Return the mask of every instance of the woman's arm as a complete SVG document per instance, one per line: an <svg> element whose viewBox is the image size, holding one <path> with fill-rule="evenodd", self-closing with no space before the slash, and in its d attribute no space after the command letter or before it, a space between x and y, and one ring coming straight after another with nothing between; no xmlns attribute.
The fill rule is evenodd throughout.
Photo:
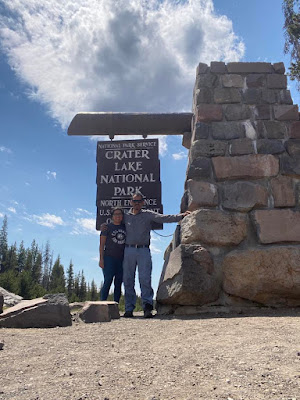
<svg viewBox="0 0 300 400"><path fill-rule="evenodd" d="M99 264L100 268L104 269L104 250L107 237L108 236L101 235L100 238L100 244L99 249L100 259Z"/></svg>

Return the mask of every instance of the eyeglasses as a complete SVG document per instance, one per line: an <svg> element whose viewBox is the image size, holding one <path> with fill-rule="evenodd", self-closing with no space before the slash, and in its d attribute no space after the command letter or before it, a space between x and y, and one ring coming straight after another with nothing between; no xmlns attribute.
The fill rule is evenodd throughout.
<svg viewBox="0 0 300 400"><path fill-rule="evenodd" d="M116 216L121 216L124 214L120 213L116 213L116 212L111 215Z"/></svg>
<svg viewBox="0 0 300 400"><path fill-rule="evenodd" d="M132 200L133 203L141 203L144 201L142 200Z"/></svg>

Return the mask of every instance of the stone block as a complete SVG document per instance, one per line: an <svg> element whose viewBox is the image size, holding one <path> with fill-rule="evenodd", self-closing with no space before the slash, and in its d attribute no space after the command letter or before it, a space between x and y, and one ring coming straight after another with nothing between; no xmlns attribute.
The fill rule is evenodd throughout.
<svg viewBox="0 0 300 400"><path fill-rule="evenodd" d="M196 75L202 74L206 74L204 73L208 72L208 68L209 68L207 64L203 63L199 63L196 70Z"/></svg>
<svg viewBox="0 0 300 400"><path fill-rule="evenodd" d="M268 192L266 188L262 185L256 184L249 182L237 182L233 184L225 184L223 188L223 199L222 204L223 208L230 210L243 212L247 212L254 208L261 207L266 207L268 204Z"/></svg>
<svg viewBox="0 0 300 400"><path fill-rule="evenodd" d="M193 140L206 139L208 138L210 131L210 125L206 123L202 122L197 122L194 127L194 129Z"/></svg>
<svg viewBox="0 0 300 400"><path fill-rule="evenodd" d="M212 169L211 160L207 158L203 157L198 157L192 161L188 168L187 175L187 179L200 178L210 178L212 175Z"/></svg>
<svg viewBox="0 0 300 400"><path fill-rule="evenodd" d="M190 149L191 145L191 143L192 133L190 132L184 132L182 139L182 146L188 149Z"/></svg>
<svg viewBox="0 0 300 400"><path fill-rule="evenodd" d="M91 301L87 301L79 314L80 319L86 323L111 322L111 317L108 305L106 302L97 301L93 302Z"/></svg>
<svg viewBox="0 0 300 400"><path fill-rule="evenodd" d="M280 170L283 175L286 175L291 176L296 178L300 178L300 157L291 157L287 154L284 154L280 156Z"/></svg>
<svg viewBox="0 0 300 400"><path fill-rule="evenodd" d="M300 253L299 247L291 246L275 246L264 248L252 248L245 250L236 250L229 253L224 257L223 268L224 277L223 288L226 293L263 304L267 306L300 306L300 269L299 265Z"/></svg>
<svg viewBox="0 0 300 400"><path fill-rule="evenodd" d="M293 185L293 181L290 177L284 176L278 176L278 177L271 179L271 185L272 193L274 201L274 206L277 207L292 207L296 205L295 193Z"/></svg>
<svg viewBox="0 0 300 400"><path fill-rule="evenodd" d="M300 242L300 212L287 209L276 209L272 210L257 210L253 212L253 217L257 230L258 237L260 242L264 244L287 242Z"/></svg>
<svg viewBox="0 0 300 400"><path fill-rule="evenodd" d="M226 179L230 180L237 179L258 179L266 177L277 176L279 169L279 163L276 157L269 155L254 154L252 155L248 155L232 157L216 157L212 158L213 165L217 181Z"/></svg>
<svg viewBox="0 0 300 400"><path fill-rule="evenodd" d="M257 124L257 130L260 138L277 139L284 139L287 133L287 128L286 124L281 122L275 121L258 121Z"/></svg>
<svg viewBox="0 0 300 400"><path fill-rule="evenodd" d="M291 120L299 120L299 115L298 106L296 105L277 105L279 106L274 106L274 111L275 119L278 120L282 121Z"/></svg>
<svg viewBox="0 0 300 400"><path fill-rule="evenodd" d="M231 141L230 144L229 153L234 156L238 155L242 155L253 154L254 152L254 148L252 139L244 138L242 139L236 139Z"/></svg>
<svg viewBox="0 0 300 400"><path fill-rule="evenodd" d="M293 103L293 99L292 101L290 90L279 90L278 93L277 98L278 96L278 102L282 104L287 104L292 105Z"/></svg>
<svg viewBox="0 0 300 400"><path fill-rule="evenodd" d="M296 139L300 139L300 121L296 121L298 122L294 122L291 124L290 131L290 138Z"/></svg>
<svg viewBox="0 0 300 400"><path fill-rule="evenodd" d="M208 182L199 181L191 180L187 180L187 192L188 210L193 211L199 208L204 206L213 207L218 205L218 193L217 188L215 185Z"/></svg>
<svg viewBox="0 0 300 400"><path fill-rule="evenodd" d="M239 122L213 122L212 125L212 135L214 139L226 140L231 139L235 139L245 137L245 129L243 124Z"/></svg>
<svg viewBox="0 0 300 400"><path fill-rule="evenodd" d="M278 74L274 73L276 74L268 74L267 77L267 87L271 89L286 89L287 85L287 77L284 75Z"/></svg>
<svg viewBox="0 0 300 400"><path fill-rule="evenodd" d="M262 103L262 89L250 88L243 91L243 99L244 103L249 104L257 105Z"/></svg>
<svg viewBox="0 0 300 400"><path fill-rule="evenodd" d="M300 139L291 139L285 142L285 143L288 154L292 157L299 157L300 155Z"/></svg>
<svg viewBox="0 0 300 400"><path fill-rule="evenodd" d="M240 103L242 99L242 98L241 94L239 90L235 88L216 88L214 91L214 101L219 104L232 103Z"/></svg>
<svg viewBox="0 0 300 400"><path fill-rule="evenodd" d="M276 103L278 101L277 90L269 89L262 89L261 92L261 100L259 98L258 104L261 102L261 103L272 104Z"/></svg>
<svg viewBox="0 0 300 400"><path fill-rule="evenodd" d="M277 62L279 63L274 63L273 66L275 72L280 74L284 74L285 72L285 67L283 62Z"/></svg>
<svg viewBox="0 0 300 400"><path fill-rule="evenodd" d="M198 106L197 107L197 111L196 122L205 122L218 121L222 121L223 117L223 110L221 105L211 104L202 104Z"/></svg>
<svg viewBox="0 0 300 400"><path fill-rule="evenodd" d="M262 74L248 74L246 78L246 83L248 88L261 88L266 86L266 75Z"/></svg>
<svg viewBox="0 0 300 400"><path fill-rule="evenodd" d="M204 87L202 88L196 89L195 94L195 104L198 105L202 103L211 103L213 98L212 91L212 89L210 88Z"/></svg>
<svg viewBox="0 0 300 400"><path fill-rule="evenodd" d="M194 141L191 147L190 155L191 159L192 160L201 156L207 157L211 157L221 155L225 155L227 147L227 143L223 141L214 140L200 139L201 140Z"/></svg>
<svg viewBox="0 0 300 400"><path fill-rule="evenodd" d="M251 111L249 106L242 104L230 104L225 106L224 107L224 112L225 118L229 121L245 120L249 119L251 115Z"/></svg>
<svg viewBox="0 0 300 400"><path fill-rule="evenodd" d="M227 64L227 69L229 73L245 73L249 74L256 73L260 74L267 73L274 73L274 69L273 67L270 63L262 62L232 62Z"/></svg>
<svg viewBox="0 0 300 400"><path fill-rule="evenodd" d="M227 70L225 62L211 62L210 67L211 72L214 73L220 74L224 74L228 71Z"/></svg>
<svg viewBox="0 0 300 400"><path fill-rule="evenodd" d="M23 300L16 305L5 310L0 316L0 327L13 328L49 328L59 326L63 327L72 325L71 315L68 302L65 294L52 294L50 295L45 295L44 297L31 300Z"/></svg>
<svg viewBox="0 0 300 400"><path fill-rule="evenodd" d="M263 105L257 105L254 109L254 114L256 119L259 120L270 120L271 118L271 106L266 104L261 104ZM279 75L277 76L282 76L280 75Z"/></svg>
<svg viewBox="0 0 300 400"><path fill-rule="evenodd" d="M206 244L212 246L228 246L237 245L245 239L247 234L247 218L245 214L238 213L225 212L218 210L199 209L201 210L196 211L184 218L181 224L181 244L197 243Z"/></svg>
<svg viewBox="0 0 300 400"><path fill-rule="evenodd" d="M284 144L280 140L266 139L261 139L257 140L257 152L260 154L279 154L284 152L285 150Z"/></svg>
<svg viewBox="0 0 300 400"><path fill-rule="evenodd" d="M209 252L204 248L199 245L181 245L171 252L168 262L162 274L157 294L156 299L159 304L191 305L203 305L217 300L220 289L220 285L214 274L214 267L213 260Z"/></svg>
<svg viewBox="0 0 300 400"><path fill-rule="evenodd" d="M217 75L209 73L201 74L197 75L196 77L195 86L195 90L201 88L205 87L209 88L213 88L218 86L219 82L219 78Z"/></svg>
<svg viewBox="0 0 300 400"><path fill-rule="evenodd" d="M226 74L221 77L223 86L226 88L232 88L230 87L239 88L243 88L244 84L244 79L241 75L231 74Z"/></svg>

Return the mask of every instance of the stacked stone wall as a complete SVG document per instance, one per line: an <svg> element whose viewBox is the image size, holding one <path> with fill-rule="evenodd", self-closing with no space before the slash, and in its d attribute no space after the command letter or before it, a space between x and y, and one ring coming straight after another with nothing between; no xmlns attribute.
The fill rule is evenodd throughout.
<svg viewBox="0 0 300 400"><path fill-rule="evenodd" d="M182 211L189 210L193 213L182 221L180 238L167 249L157 299L161 310L192 310L211 305L280 305L289 306L300 305L300 126L298 106L293 104L287 85L284 63L232 63L212 62L210 66L199 63L193 95L193 113L192 132L185 134L183 143L189 150L187 174L181 207Z"/></svg>

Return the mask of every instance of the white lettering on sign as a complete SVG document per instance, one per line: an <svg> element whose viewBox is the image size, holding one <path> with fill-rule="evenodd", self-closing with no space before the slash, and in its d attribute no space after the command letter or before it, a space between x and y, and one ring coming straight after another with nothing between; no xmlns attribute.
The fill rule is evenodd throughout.
<svg viewBox="0 0 300 400"><path fill-rule="evenodd" d="M143 158L150 159L149 154L149 150L144 149L142 150L122 150L124 151L116 150L110 150L106 151L105 156L108 159L113 159L122 161L123 159L130 158Z"/></svg>
<svg viewBox="0 0 300 400"><path fill-rule="evenodd" d="M141 186L132 187L130 186L125 187L127 188L115 187L114 188L114 196L133 196L136 192L140 192L142 188Z"/></svg>
<svg viewBox="0 0 300 400"><path fill-rule="evenodd" d="M143 183L147 182L153 183L157 181L154 179L154 175L155 174L152 173L148 174L133 174L123 175L119 174L109 175L100 175L100 184L111 184L130 183Z"/></svg>
<svg viewBox="0 0 300 400"><path fill-rule="evenodd" d="M142 170L142 162L140 161L138 162L134 161L132 162L120 163L116 162L115 165L115 170L116 172L123 171L131 171L135 172L141 170Z"/></svg>

